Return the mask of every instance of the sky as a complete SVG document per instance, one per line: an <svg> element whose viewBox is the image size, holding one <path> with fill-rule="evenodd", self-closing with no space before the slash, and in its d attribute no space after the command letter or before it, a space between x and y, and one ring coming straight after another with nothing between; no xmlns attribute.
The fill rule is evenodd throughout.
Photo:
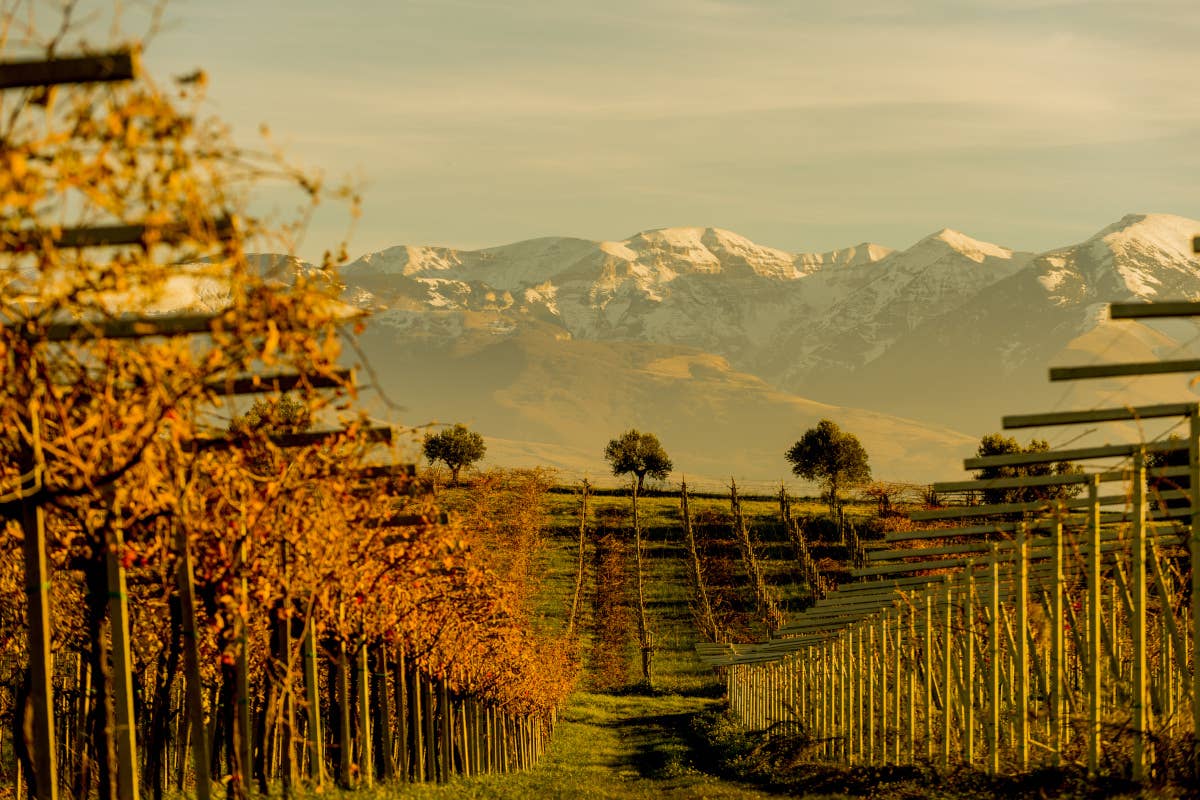
<svg viewBox="0 0 1200 800"><path fill-rule="evenodd" d="M173 0L144 61L157 77L207 70L209 109L232 125L237 141L257 147L262 124L292 160L321 169L331 182L347 179L362 187L364 206L350 242L351 256L402 243L481 247L548 235L620 240L648 228L689 225L729 228L761 244L796 252L822 251L869 241L902 248L945 226L1019 250L1040 250L1079 241L1129 212L1169 212L1200 219L1200 5L1193 0L866 0L858 2L815 0L511 0ZM347 232L345 210L328 207L315 217L299 255L312 258ZM267 186L258 209L285 217L292 201ZM139 5L125 3L124 27L139 32ZM99 32L108 18L89 22Z"/></svg>

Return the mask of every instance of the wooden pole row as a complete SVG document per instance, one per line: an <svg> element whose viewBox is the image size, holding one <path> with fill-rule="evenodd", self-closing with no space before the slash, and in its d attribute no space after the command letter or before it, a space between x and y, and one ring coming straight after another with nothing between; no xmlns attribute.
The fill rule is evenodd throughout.
<svg viewBox="0 0 1200 800"><path fill-rule="evenodd" d="M1195 729L1195 613L1176 602L1188 592L1176 576L1189 574L1189 558L1177 548L1182 542L1195 549L1195 537L1153 536L1148 521L1145 454L1137 449L1130 469L1131 523L1114 528L1101 513L1100 476L1091 476L1082 505L1090 522L1081 528L1055 521L1035 552L1031 525L1017 527L1015 540L990 543L986 553L972 552L954 572L906 584L879 581L880 590L837 592L798 619L811 618L811 630L788 649L788 638L752 646L723 646L700 651L702 659L726 666L731 710L750 729L768 729L782 722L800 723L823 757L853 764L933 762L945 770L965 764L994 773L1019 772L1081 760L1093 775L1116 769L1143 781L1155 777L1156 748L1164 740L1190 741ZM796 635L804 629L797 621L781 630ZM1078 552L1084 559L1068 563L1067 552Z"/></svg>

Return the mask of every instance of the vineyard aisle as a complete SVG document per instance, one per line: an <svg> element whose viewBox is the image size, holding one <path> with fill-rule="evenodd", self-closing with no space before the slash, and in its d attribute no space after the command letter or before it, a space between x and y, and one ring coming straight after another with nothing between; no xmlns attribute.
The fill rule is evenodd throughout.
<svg viewBox="0 0 1200 800"><path fill-rule="evenodd" d="M658 696L580 693L575 694L562 714L549 753L539 766L528 772L458 780L446 786L400 787L393 796L423 798L764 798L772 796L744 785L723 781L699 771L694 765L696 757L687 741L690 717L720 702L709 698L671 694Z"/></svg>

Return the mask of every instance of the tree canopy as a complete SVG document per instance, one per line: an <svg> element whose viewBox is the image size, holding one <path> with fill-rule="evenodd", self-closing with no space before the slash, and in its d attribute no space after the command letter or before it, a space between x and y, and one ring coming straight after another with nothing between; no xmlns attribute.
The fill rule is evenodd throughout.
<svg viewBox="0 0 1200 800"><path fill-rule="evenodd" d="M827 419L821 419L816 426L806 431L801 438L786 451L785 457L793 466L793 473L802 478L818 482L827 494L831 508L837 504L839 489L861 483L870 479L871 475L867 453L855 435L841 430L837 424Z"/></svg>
<svg viewBox="0 0 1200 800"><path fill-rule="evenodd" d="M665 479L673 468L673 464L656 436L650 433L642 433L634 429L630 429L616 439L610 440L605 449L605 458L609 461L614 475L635 475L638 493L643 489L645 478Z"/></svg>
<svg viewBox="0 0 1200 800"><path fill-rule="evenodd" d="M983 490L983 503L988 504L1034 502L1039 500L1072 497L1080 491L1080 484L1062 486L1028 487ZM1009 466L986 467L976 472L977 479L988 479L1033 476L1063 475L1081 473L1083 468L1069 462ZM1031 439L1028 445L1023 446L1013 437L1006 437L999 433L991 433L982 437L977 452L979 457L1011 454L1048 452L1051 448L1047 440Z"/></svg>
<svg viewBox="0 0 1200 800"><path fill-rule="evenodd" d="M423 453L432 464L441 461L452 471L452 484L457 485L461 469L482 459L486 452L486 446L482 436L478 433L470 430L464 424L458 423L437 433L429 433L424 437Z"/></svg>

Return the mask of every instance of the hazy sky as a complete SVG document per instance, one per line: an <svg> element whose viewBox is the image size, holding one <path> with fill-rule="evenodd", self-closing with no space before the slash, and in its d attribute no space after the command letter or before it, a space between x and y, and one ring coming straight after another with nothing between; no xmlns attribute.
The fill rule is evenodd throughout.
<svg viewBox="0 0 1200 800"><path fill-rule="evenodd" d="M552 234L619 240L641 230L676 224L727 227L761 243L795 251L823 250L869 240L902 247L943 226L1023 250L1076 242L1130 211L1164 211L1200 218L1200 4L1194 0L1048 1L1034 0L869 0L865 2L673 0L514 0L175 0L146 59L159 75L207 69L212 107L248 143L265 122L294 159L363 181L366 209L350 247L353 254L401 243L485 246ZM345 227L340 218L320 216L302 255L311 256Z"/></svg>

